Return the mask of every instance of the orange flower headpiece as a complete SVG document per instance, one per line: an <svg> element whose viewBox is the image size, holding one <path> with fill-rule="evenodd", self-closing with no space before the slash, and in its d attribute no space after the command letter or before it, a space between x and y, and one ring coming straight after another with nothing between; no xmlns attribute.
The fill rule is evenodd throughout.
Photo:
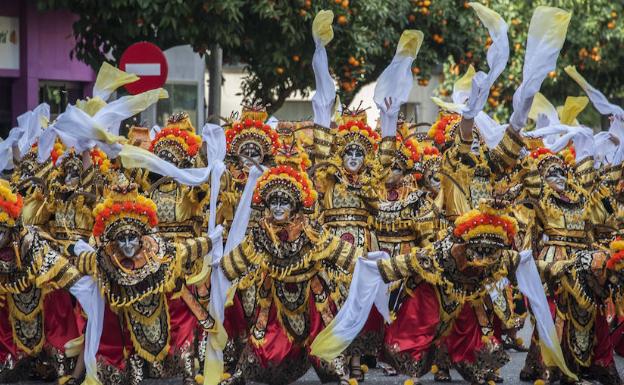
<svg viewBox="0 0 624 385"><path fill-rule="evenodd" d="M94 166L98 168L101 172L105 173L109 171L111 166L111 161L103 151L97 148L93 148L90 152L91 159Z"/></svg>
<svg viewBox="0 0 624 385"><path fill-rule="evenodd" d="M256 204L264 203L268 204L269 198L275 194L283 194L290 198L294 204L309 208L313 206L317 198L317 193L314 189L312 182L306 173L298 171L291 167L286 165L280 165L265 171L257 183L253 199Z"/></svg>
<svg viewBox="0 0 624 385"><path fill-rule="evenodd" d="M410 170L414 169L415 165L420 161L422 155L417 140L410 138L404 139L401 135L397 135L396 140L397 157L396 158L400 166L405 170Z"/></svg>
<svg viewBox="0 0 624 385"><path fill-rule="evenodd" d="M228 155L237 156L244 145L251 143L259 147L262 157L274 155L280 146L279 134L267 124L260 120L246 119L240 122L236 122L225 132L226 138Z"/></svg>
<svg viewBox="0 0 624 385"><path fill-rule="evenodd" d="M138 194L136 185L131 185L123 187L118 187L111 191L103 202L97 205L93 212L95 219L93 230L93 235L99 237L103 240L113 240L121 233L130 233L137 234L141 236L147 234L151 228L155 227L158 223L157 208L155 203L150 199Z"/></svg>
<svg viewBox="0 0 624 385"><path fill-rule="evenodd" d="M553 167L558 167L564 170L567 170L567 163L563 157L567 155L556 154L550 150L542 147L534 150L529 154L534 161L537 169L541 176L545 177L550 169Z"/></svg>
<svg viewBox="0 0 624 385"><path fill-rule="evenodd" d="M20 216L23 206L23 200L21 195L13 192L8 181L4 180L0 180L0 226L10 227L14 227Z"/></svg>
<svg viewBox="0 0 624 385"><path fill-rule="evenodd" d="M441 161L441 155L440 150L436 147L428 145L421 145L421 154L422 152L421 160L417 166L418 171L422 173L426 172L428 170L436 170L439 168Z"/></svg>
<svg viewBox="0 0 624 385"><path fill-rule="evenodd" d="M620 237L616 237L616 239L610 243L610 256L606 263L607 268L611 270L620 270L624 269L624 241Z"/></svg>
<svg viewBox="0 0 624 385"><path fill-rule="evenodd" d="M200 136L196 135L187 113L182 112L171 116L168 121L167 126L157 133L155 137L151 142L149 150L160 157L180 167L187 167L191 166L193 159L197 154L201 146L202 141Z"/></svg>
<svg viewBox="0 0 624 385"><path fill-rule="evenodd" d="M492 207L485 202L481 202L478 210L472 210L455 219L455 227L453 234L458 237L469 243L485 243L494 244L500 246L507 246L511 244L518 230L518 226L516 220L508 215L503 211Z"/></svg>
<svg viewBox="0 0 624 385"><path fill-rule="evenodd" d="M362 120L347 120L346 122L338 127L337 134L340 142L341 153L350 144L356 144L363 148L367 154L376 151L381 140L380 135L376 132Z"/></svg>
<svg viewBox="0 0 624 385"><path fill-rule="evenodd" d="M453 140L453 134L456 130L456 126L461 120L461 115L454 113L447 112L441 111L438 116L438 120L432 125L428 132L428 136L434 141L437 146L442 146L449 142Z"/></svg>

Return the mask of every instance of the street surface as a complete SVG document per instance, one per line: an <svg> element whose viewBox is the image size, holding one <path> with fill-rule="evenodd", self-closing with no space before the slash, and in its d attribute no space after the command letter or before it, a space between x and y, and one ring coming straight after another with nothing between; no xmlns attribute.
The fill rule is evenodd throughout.
<svg viewBox="0 0 624 385"><path fill-rule="evenodd" d="M501 374L504 378L504 384L509 385L532 385L532 384L519 381L518 376L520 371L523 366L526 354L517 352L511 350L509 352L511 359L509 363L503 367ZM375 385L402 385L406 377L404 376L385 376L380 369L371 369L367 375L364 384ZM298 385L317 385L321 383L312 369L294 384ZM181 385L181 378L169 378L171 379L151 380L145 380L142 384L149 385ZM521 331L520 335L526 343L530 340L530 334L531 330L528 321L526 327ZM624 375L624 358L620 357L616 355L616 361L620 375ZM433 374L429 374L421 379L423 385L441 384L433 381ZM451 374L454 384L465 383L456 371L452 371ZM29 385L44 384L40 382L24 382L19 384ZM248 383L251 385L256 385L256 383Z"/></svg>

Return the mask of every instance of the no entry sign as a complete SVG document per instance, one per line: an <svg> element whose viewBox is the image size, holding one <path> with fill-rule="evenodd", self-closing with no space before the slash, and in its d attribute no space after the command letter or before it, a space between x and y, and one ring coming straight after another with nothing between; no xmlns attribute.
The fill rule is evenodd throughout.
<svg viewBox="0 0 624 385"><path fill-rule="evenodd" d="M166 81L168 72L168 67L165 55L160 48L153 44L148 42L138 42L127 48L122 55L120 61L120 69L126 72L136 74L140 79L124 86L128 92L134 95L150 90L162 87Z"/></svg>

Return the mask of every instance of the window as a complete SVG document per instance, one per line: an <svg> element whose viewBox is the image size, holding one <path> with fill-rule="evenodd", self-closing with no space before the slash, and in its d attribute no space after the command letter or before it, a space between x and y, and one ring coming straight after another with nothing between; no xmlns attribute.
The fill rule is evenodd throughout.
<svg viewBox="0 0 624 385"><path fill-rule="evenodd" d="M161 127L165 126L169 117L176 112L187 112L194 127L198 130L197 123L197 119L198 115L197 106L198 89L196 84L185 84L173 83L171 84L165 84L164 87L167 91L170 97L158 100L156 107L156 124Z"/></svg>
<svg viewBox="0 0 624 385"><path fill-rule="evenodd" d="M12 126L12 79L0 79L0 138L6 138Z"/></svg>
<svg viewBox="0 0 624 385"><path fill-rule="evenodd" d="M44 102L50 104L50 121L55 120L65 109L68 104L75 104L76 100L83 98L83 84L76 82L46 81L40 81L39 86L39 102L42 103Z"/></svg>

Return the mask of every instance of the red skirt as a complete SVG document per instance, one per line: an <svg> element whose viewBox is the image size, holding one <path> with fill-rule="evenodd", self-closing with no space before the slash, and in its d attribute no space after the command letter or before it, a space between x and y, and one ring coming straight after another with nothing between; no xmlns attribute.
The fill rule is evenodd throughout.
<svg viewBox="0 0 624 385"><path fill-rule="evenodd" d="M272 303L269 313L266 329L266 333L264 338L260 344L256 344L250 337L249 344L260 365L264 367L276 367L289 361L301 359L302 355L309 353L309 345L315 338L325 327L321 315L316 308L312 294L309 299L309 323L310 321L309 335L304 343L298 343L290 339L280 322L277 313L276 306Z"/></svg>
<svg viewBox="0 0 624 385"><path fill-rule="evenodd" d="M45 296L43 305L44 309L44 328L46 341L46 345L51 346L60 352L64 352L66 343L80 336L76 317L74 311L74 304L71 296L68 291L61 289L50 291Z"/></svg>
<svg viewBox="0 0 624 385"><path fill-rule="evenodd" d="M0 366L6 362L11 357L15 360L17 356L17 347L13 340L12 327L10 322L9 317L7 306L8 306L6 299L2 298L0 301Z"/></svg>
<svg viewBox="0 0 624 385"><path fill-rule="evenodd" d="M476 353L482 350L484 343L482 339L482 331L473 307L470 303L465 303L461 311L455 320L450 333L445 339L449 354L452 363L466 362L471 363L475 362L476 358Z"/></svg>
<svg viewBox="0 0 624 385"><path fill-rule="evenodd" d="M195 338L195 332L198 328L198 324L197 319L183 300L182 298L173 299L169 296L167 296L167 302L170 319L169 327L170 335L170 353L178 352L183 348L185 344L193 346Z"/></svg>
<svg viewBox="0 0 624 385"><path fill-rule="evenodd" d="M103 330L97 354L97 361L102 362L107 366L112 366L116 368L120 371L124 371L126 364L124 350L129 353L133 351L133 347L130 336L124 324L123 327L119 316L112 311L107 303L104 310ZM86 320L80 316L81 331L86 324Z"/></svg>
<svg viewBox="0 0 624 385"><path fill-rule="evenodd" d="M386 327L384 342L385 349L387 354L409 354L414 361L418 361L422 359L423 354L427 352L434 342L437 327L439 323L439 304L435 290L430 284L425 283L421 283L414 291L412 295L405 298L396 315L396 319Z"/></svg>
<svg viewBox="0 0 624 385"><path fill-rule="evenodd" d="M607 367L610 365L614 364L614 358L613 354L614 346L612 342L612 336L610 333L610 329L603 311L599 309L596 314L594 323L595 337L595 343L593 353L593 364L603 367Z"/></svg>

